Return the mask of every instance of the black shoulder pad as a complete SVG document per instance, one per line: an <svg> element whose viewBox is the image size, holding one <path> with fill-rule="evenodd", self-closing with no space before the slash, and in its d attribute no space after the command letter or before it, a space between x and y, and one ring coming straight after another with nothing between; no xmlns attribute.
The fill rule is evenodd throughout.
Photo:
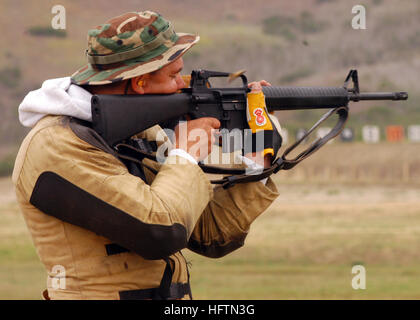
<svg viewBox="0 0 420 320"><path fill-rule="evenodd" d="M125 248L138 254L146 259L162 259L186 247L187 243L187 233L185 227L176 223L170 226L145 223L85 191L57 174L52 172L44 172L38 178L29 202L42 212L64 221L94 232L109 239Z"/></svg>

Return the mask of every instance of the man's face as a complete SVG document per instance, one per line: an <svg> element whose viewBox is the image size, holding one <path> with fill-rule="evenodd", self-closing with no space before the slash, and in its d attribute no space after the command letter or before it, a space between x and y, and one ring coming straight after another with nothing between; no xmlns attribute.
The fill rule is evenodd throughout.
<svg viewBox="0 0 420 320"><path fill-rule="evenodd" d="M148 74L143 78L145 82L144 87L144 94L167 94L174 93L183 88L185 84L180 74L180 73L184 66L182 56L174 61L160 69L152 73Z"/></svg>

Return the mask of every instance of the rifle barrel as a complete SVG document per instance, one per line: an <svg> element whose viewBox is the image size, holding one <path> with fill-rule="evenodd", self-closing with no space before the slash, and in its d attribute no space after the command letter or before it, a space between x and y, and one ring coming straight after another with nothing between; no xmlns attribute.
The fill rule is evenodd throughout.
<svg viewBox="0 0 420 320"><path fill-rule="evenodd" d="M317 109L330 108L334 108L343 106L347 106L350 101L373 100L407 100L408 96L407 92L377 92L355 93L343 87L263 87L263 90L266 100L268 111L285 110Z"/></svg>
<svg viewBox="0 0 420 320"><path fill-rule="evenodd" d="M372 100L407 100L408 98L408 93L406 92L369 92L365 93L350 93L349 96L349 100L351 101Z"/></svg>

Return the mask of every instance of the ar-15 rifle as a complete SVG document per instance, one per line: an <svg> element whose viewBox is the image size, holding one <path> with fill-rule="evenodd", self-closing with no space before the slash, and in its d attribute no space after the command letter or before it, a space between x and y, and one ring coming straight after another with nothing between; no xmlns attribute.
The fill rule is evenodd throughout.
<svg viewBox="0 0 420 320"><path fill-rule="evenodd" d="M92 115L93 129L100 134L109 145L117 149L121 142L146 129L171 119L178 119L182 116L188 114L192 119L204 117L216 117L221 123L220 132L227 134L234 129L243 130L249 128L246 117L247 94L249 91L247 77L243 74L238 75L242 80L242 87L235 87L211 88L209 79L215 77L231 77L230 73L201 70L194 70L191 74L190 88L182 89L181 93L158 95L93 95L92 100ZM246 175L244 170L234 169L223 169L216 167L200 165L206 173L221 173L233 175L211 182L222 184L225 188L241 182L257 181L279 171L281 169L287 170L292 168L301 161L306 158L339 134L344 127L348 116L348 105L350 101L356 102L364 100L407 100L408 96L407 92L373 92L363 93L359 91L358 75L357 70L350 70L342 87L263 87L268 112L287 110L322 109L331 109L303 136L286 150L280 158L274 160L272 167L254 176ZM338 122L328 134L312 143L308 148L292 160L285 157L294 149L323 122L333 114L338 114ZM143 152L139 152L142 158L151 156ZM352 80L353 88L347 87Z"/></svg>

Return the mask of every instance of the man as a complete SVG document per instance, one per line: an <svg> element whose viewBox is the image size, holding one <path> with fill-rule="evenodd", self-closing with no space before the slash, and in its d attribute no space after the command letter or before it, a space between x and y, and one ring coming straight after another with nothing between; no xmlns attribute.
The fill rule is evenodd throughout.
<svg viewBox="0 0 420 320"><path fill-rule="evenodd" d="M56 299L191 299L187 264L180 250L186 248L210 257L221 257L242 246L252 221L264 211L278 195L276 188L271 180L237 185L227 190L212 187L207 177L196 163L208 155L191 152L192 142L182 143L176 129L175 146L164 164L153 163L157 175L141 166L124 163L89 125L91 120L90 99L91 93L120 94L174 93L185 85L180 75L183 65L182 55L199 40L198 36L175 33L171 24L158 14L147 11L121 15L94 29L89 31L88 64L70 77L45 81L41 89L29 93L19 107L20 122L33 128L23 142L16 160L13 176L18 201L40 258L49 274L48 288L43 297ZM208 133L208 138L197 142L210 151L214 131L221 125L216 118L206 118L188 121L188 130L200 128ZM139 134L146 141L153 141L161 130L158 125ZM251 84L252 91L259 93L265 81ZM264 159L267 166L271 160L267 155ZM60 275L53 272L61 269Z"/></svg>

